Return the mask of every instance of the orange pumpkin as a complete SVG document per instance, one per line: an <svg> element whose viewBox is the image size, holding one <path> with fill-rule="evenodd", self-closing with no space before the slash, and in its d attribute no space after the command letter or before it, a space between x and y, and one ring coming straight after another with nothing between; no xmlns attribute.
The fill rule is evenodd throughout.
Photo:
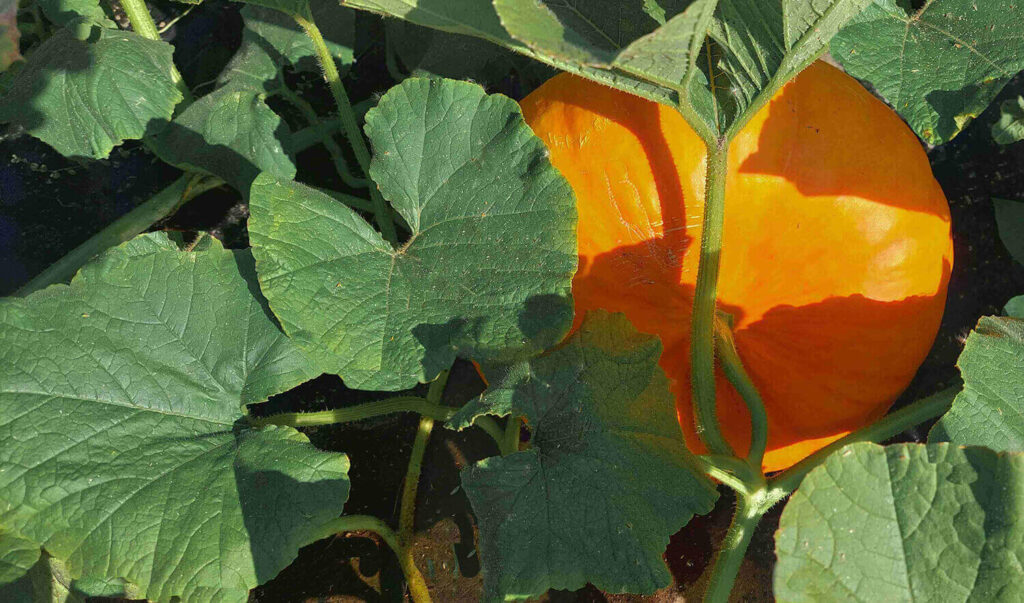
<svg viewBox="0 0 1024 603"><path fill-rule="evenodd" d="M731 142L718 298L719 308L732 315L737 349L768 410L768 448L763 467L767 472L786 468L832 441L881 417L909 382L931 346L941 320L952 262L949 208L918 140L897 115L849 76L819 61L783 88ZM549 148L552 162L569 180L577 196L580 267L573 283L577 325L586 311L599 308L625 313L639 330L659 335L665 345L661 365L673 380L679 421L690 449L704 451L694 428L690 391L689 332L701 232L706 147L679 114L670 108L565 73L546 83L521 102L526 120ZM717 383L719 416L726 438L738 452L748 450L750 433L748 413L737 392L720 373Z"/></svg>

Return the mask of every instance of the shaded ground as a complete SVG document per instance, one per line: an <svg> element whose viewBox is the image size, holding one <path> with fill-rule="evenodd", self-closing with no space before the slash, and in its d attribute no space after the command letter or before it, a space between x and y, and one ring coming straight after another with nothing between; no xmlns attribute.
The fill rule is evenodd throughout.
<svg viewBox="0 0 1024 603"><path fill-rule="evenodd" d="M0 294L8 294L44 267L173 180L178 172L158 161L137 142L115 151L109 160L78 164L66 161L43 144L9 127L0 128ZM936 391L956 380L955 362L964 337L983 314L998 314L1007 299L1024 292L1024 268L1014 263L998 240L990 197L1024 198L1024 143L1005 147L993 143L987 127L994 121L997 102L955 141L929 152L933 169L949 200L953 218L956 256L945 317L933 350L900 404ZM476 600L480 591L479 562L474 552L472 521L466 498L458 487L458 468L495 453L492 442L474 429L461 435L438 429L428 447L419 495L417 560L439 601ZM252 594L252 601L401 601L401 575L392 554L369 535L351 535L318 542L302 550L298 562ZM397 500L416 425L416 417L399 415L342 427L325 427L306 430L313 442L324 449L347 451L352 459L352 497L346 510L397 521ZM703 571L727 525L732 506L726 495L713 514L697 519L673 538L665 554L677 583L652 598L605 596L593 589L548 595L550 601L674 601L701 592ZM208 2L174 28L178 64L192 86L211 81L238 44L240 23L237 4ZM203 195L158 226L171 229L215 231L230 247L247 246L245 205L236 193L223 188ZM360 21L360 45L350 93L355 100L370 98L390 86L382 49L383 26L374 17ZM768 601L778 510L759 527L742 573L736 599L746 601ZM276 411L321 409L366 401L369 395L347 390L337 378L322 377L270 402ZM340 189L327 155L314 149L299 157L301 179ZM471 368L461 363L454 371L446 401L454 406L462 402L482 387ZM313 86L309 93L316 107L326 111L331 100L312 76L293 78ZM519 97L525 92L513 75L491 84L490 89ZM1024 79L1018 77L1000 97L1024 93ZM927 426L900 436L902 440L922 440ZM181 8L157 3L173 13Z"/></svg>

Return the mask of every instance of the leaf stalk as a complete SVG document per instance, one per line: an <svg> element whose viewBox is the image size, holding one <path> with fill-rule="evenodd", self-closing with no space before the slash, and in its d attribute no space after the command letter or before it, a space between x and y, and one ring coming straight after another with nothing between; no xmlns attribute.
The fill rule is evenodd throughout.
<svg viewBox="0 0 1024 603"><path fill-rule="evenodd" d="M414 412L433 420L447 420L455 410L430 402L427 398L416 396L397 396L391 398L340 408L321 411L285 413L250 419L254 426L279 425L294 427L308 427L347 423L395 413Z"/></svg>

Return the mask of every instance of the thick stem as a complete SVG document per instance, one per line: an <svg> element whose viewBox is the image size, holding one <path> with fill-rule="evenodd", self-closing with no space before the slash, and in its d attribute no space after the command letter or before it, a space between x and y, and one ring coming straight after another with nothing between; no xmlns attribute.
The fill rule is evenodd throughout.
<svg viewBox="0 0 1024 603"><path fill-rule="evenodd" d="M522 424L522 419L518 416L510 415L504 431L503 448L505 452L502 454L510 454L519 450L521 428Z"/></svg>
<svg viewBox="0 0 1024 603"><path fill-rule="evenodd" d="M404 546L410 546L414 532L415 504L424 453L433 428L434 420L429 417L423 416L420 421L414 442L405 478L401 501L399 528L399 538ZM431 384L427 394L428 403L439 406L449 375L449 371L444 369Z"/></svg>
<svg viewBox="0 0 1024 603"><path fill-rule="evenodd" d="M691 378L693 405L697 432L707 448L714 454L735 456L733 449L725 439L718 421L716 410L715 377L715 339L714 330L717 290L724 217L724 203L727 169L728 141L721 141L708 147L703 221L699 262L691 325Z"/></svg>
<svg viewBox="0 0 1024 603"><path fill-rule="evenodd" d="M919 424L942 415L949 410L955 397L962 388L959 384L915 402L886 416L874 423L849 434L821 449L769 480L769 488L773 493L773 497L779 500L797 489L807 473L822 463L832 454L847 445L859 442L883 442Z"/></svg>
<svg viewBox="0 0 1024 603"><path fill-rule="evenodd" d="M121 0L121 4L132 26L133 31L143 37L152 40L161 41L160 34L149 12L144 0ZM171 71L172 79L177 88L181 91L183 98L181 109L192 103L192 94L176 66L172 62Z"/></svg>
<svg viewBox="0 0 1024 603"><path fill-rule="evenodd" d="M714 560L710 582L704 598L705 603L726 603L755 530L763 514L756 504L745 494L737 494L737 507L728 531Z"/></svg>
<svg viewBox="0 0 1024 603"><path fill-rule="evenodd" d="M509 453L505 445L505 439L503 430L493 418L485 415L474 418L473 425L481 429L491 437L495 442L501 455L504 456Z"/></svg>
<svg viewBox="0 0 1024 603"><path fill-rule="evenodd" d="M360 531L366 531L378 534L396 555L409 587L411 598L416 603L429 603L431 599L424 578L413 561L411 553L400 541L397 534L383 521L375 517L364 515L353 515L340 517L325 525L320 537L324 538L338 533Z"/></svg>
<svg viewBox="0 0 1024 603"><path fill-rule="evenodd" d="M331 91L339 110L339 117L347 139L365 176L369 179L369 171L371 159L369 151L355 118L354 112L342 82L333 57L330 53L320 31L312 19L311 14L303 15L296 14L292 16L304 30L312 42L326 81ZM374 184L370 183L369 189L374 208L375 217L383 237L392 244L397 244L397 235L390 211L379 190Z"/></svg>
<svg viewBox="0 0 1024 603"><path fill-rule="evenodd" d="M751 441L747 459L751 466L761 468L767 444L767 413L759 392L747 373L737 351L731 329L728 324L716 317L715 326L715 348L725 374L730 382L740 394L746 405L751 418Z"/></svg>
<svg viewBox="0 0 1024 603"><path fill-rule="evenodd" d="M431 419L446 420L455 410L439 405L419 396L399 396L342 408L312 412L285 413L250 419L254 426L279 425L295 427L309 427L352 422L399 412L414 412Z"/></svg>
<svg viewBox="0 0 1024 603"><path fill-rule="evenodd" d="M151 198L122 216L51 265L16 291L15 295L24 296L55 283L68 281L74 274L92 258L107 249L129 240L146 230L154 223L170 215L186 202L204 192L223 183L219 179L199 176L193 173L186 173Z"/></svg>

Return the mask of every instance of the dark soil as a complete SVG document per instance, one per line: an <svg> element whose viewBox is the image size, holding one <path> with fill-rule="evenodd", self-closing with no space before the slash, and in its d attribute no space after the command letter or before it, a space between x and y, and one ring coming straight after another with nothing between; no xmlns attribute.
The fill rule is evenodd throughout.
<svg viewBox="0 0 1024 603"><path fill-rule="evenodd" d="M59 257L175 179L178 171L161 163L139 143L127 143L106 160L83 163L67 161L41 143L11 127L0 127L0 294L8 294ZM963 339L981 315L999 314L1008 299L1024 292L1024 267L1014 263L998 239L991 197L1024 198L1024 143L1003 147L993 143L988 128L996 119L997 102L954 141L929 152L933 170L951 205L956 253L945 316L933 350L899 404L904 404L957 381L956 361ZM459 434L438 428L429 443L419 490L417 561L440 602L478 600L481 584L479 560L475 553L473 518L458 480L458 469L497 452L489 439L474 429ZM253 593L252 600L263 603L297 601L400 601L404 597L401 573L388 548L369 535L347 534L307 546L293 565ZM397 524L397 502L417 421L415 416L400 415L351 425L306 429L316 446L348 453L352 460L352 493L346 512L373 514ZM676 584L650 598L607 596L590 587L573 593L551 592L550 601L676 601L700 592L713 545L724 534L733 504L724 489L722 501L711 515L697 518L673 538L665 554ZM205 3L174 27L171 37L178 47L176 59L188 82L198 89L212 81L239 42L241 21L236 3ZM246 205L237 193L224 187L202 195L156 227L187 231L209 230L232 247L247 246ZM358 60L348 81L354 101L374 98L392 85L383 57L383 26L379 18L360 16ZM318 409L349 405L381 396L347 389L337 377L320 377L253 410L260 413ZM778 523L778 509L758 529L738 584L736 601L770 601L770 573L774 562L773 535ZM344 191L325 152L314 149L299 156L300 179ZM454 369L445 401L456 407L483 388L469 364L459 363ZM330 111L330 98L314 73L289 75L321 112ZM484 83L491 90L519 98L527 92L523 81L513 73ZM1024 78L1018 78L1005 89L1000 99L1024 93ZM923 441L928 425L899 436L902 441ZM170 16L179 13L184 5L158 2L153 6Z"/></svg>

